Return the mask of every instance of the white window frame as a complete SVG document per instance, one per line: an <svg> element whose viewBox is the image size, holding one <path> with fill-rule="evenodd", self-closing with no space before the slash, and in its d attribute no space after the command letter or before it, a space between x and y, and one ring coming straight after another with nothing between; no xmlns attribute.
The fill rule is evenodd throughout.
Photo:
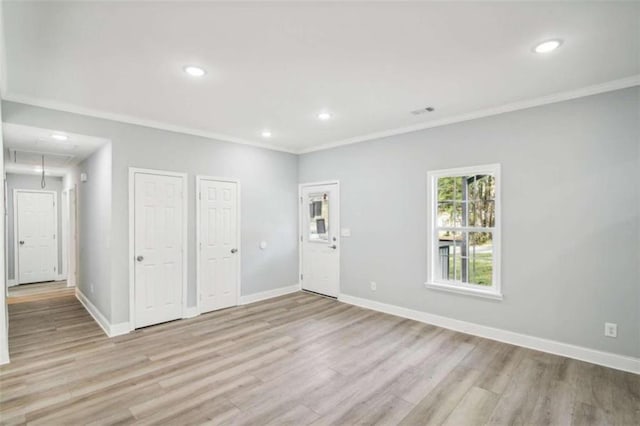
<svg viewBox="0 0 640 426"><path fill-rule="evenodd" d="M427 243L428 261L426 288L482 297L497 300L503 299L500 275L501 266L501 164L489 164L476 166L430 171L427 175L428 195L427 199L428 205L428 239ZM492 286L488 287L460 282L438 279L436 275L439 267L438 235L437 228L437 182L439 178L474 175L491 174L495 179L495 225L492 230L493 244L493 261ZM472 231L485 232L487 228L461 227L459 231Z"/></svg>

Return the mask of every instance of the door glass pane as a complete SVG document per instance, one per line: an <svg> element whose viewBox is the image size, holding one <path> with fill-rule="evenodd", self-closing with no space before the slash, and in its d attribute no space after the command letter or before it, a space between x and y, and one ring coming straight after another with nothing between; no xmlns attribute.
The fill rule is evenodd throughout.
<svg viewBox="0 0 640 426"><path fill-rule="evenodd" d="M329 242L329 193L315 193L309 195L309 241L316 242Z"/></svg>

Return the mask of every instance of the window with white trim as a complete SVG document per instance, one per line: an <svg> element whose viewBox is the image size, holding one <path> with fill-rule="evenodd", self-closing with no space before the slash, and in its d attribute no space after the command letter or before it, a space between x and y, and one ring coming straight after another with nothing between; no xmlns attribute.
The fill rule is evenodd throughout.
<svg viewBox="0 0 640 426"><path fill-rule="evenodd" d="M428 173L429 198L429 262L427 287L501 299L500 280L500 164L433 171Z"/></svg>

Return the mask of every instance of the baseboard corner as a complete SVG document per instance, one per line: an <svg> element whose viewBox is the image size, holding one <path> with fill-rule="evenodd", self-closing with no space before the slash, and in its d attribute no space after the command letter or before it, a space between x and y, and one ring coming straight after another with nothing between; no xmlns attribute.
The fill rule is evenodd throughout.
<svg viewBox="0 0 640 426"><path fill-rule="evenodd" d="M199 306L193 306L191 307L186 307L183 313L182 319L186 319L191 318L198 316L200 313L198 307Z"/></svg>
<svg viewBox="0 0 640 426"><path fill-rule="evenodd" d="M282 287L274 289L243 296L241 296L239 301L239 305L244 305L261 301L300 291L301 287L299 282L295 284L290 286Z"/></svg>
<svg viewBox="0 0 640 426"><path fill-rule="evenodd" d="M98 308L90 301L78 287L75 287L75 293L76 297L93 319L102 329L109 338L129 333L131 329L129 322L124 322L115 324L111 324Z"/></svg>

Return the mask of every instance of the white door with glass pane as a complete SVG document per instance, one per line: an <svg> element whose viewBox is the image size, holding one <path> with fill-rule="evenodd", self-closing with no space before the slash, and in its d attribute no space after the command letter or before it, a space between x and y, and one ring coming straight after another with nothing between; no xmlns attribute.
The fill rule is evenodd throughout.
<svg viewBox="0 0 640 426"><path fill-rule="evenodd" d="M135 324L136 328L178 319L182 317L183 296L183 248L184 229L183 190L184 177L180 176L136 172L134 176L135 183L134 208L134 223L135 281L134 285L135 301Z"/></svg>
<svg viewBox="0 0 640 426"><path fill-rule="evenodd" d="M198 274L200 298L200 309L202 313L238 305L239 238L238 225L239 210L238 201L238 184L234 182L203 179L198 179L199 239L199 267Z"/></svg>
<svg viewBox="0 0 640 426"><path fill-rule="evenodd" d="M340 210L339 183L317 185L311 184L301 185L300 213L301 223L301 281L303 289L337 298L339 291L340 263Z"/></svg>
<svg viewBox="0 0 640 426"><path fill-rule="evenodd" d="M16 230L15 234L17 251L17 264L16 277L19 284L56 280L57 274L57 222L55 201L57 193L50 191L27 191L19 190L15 192L16 214Z"/></svg>

